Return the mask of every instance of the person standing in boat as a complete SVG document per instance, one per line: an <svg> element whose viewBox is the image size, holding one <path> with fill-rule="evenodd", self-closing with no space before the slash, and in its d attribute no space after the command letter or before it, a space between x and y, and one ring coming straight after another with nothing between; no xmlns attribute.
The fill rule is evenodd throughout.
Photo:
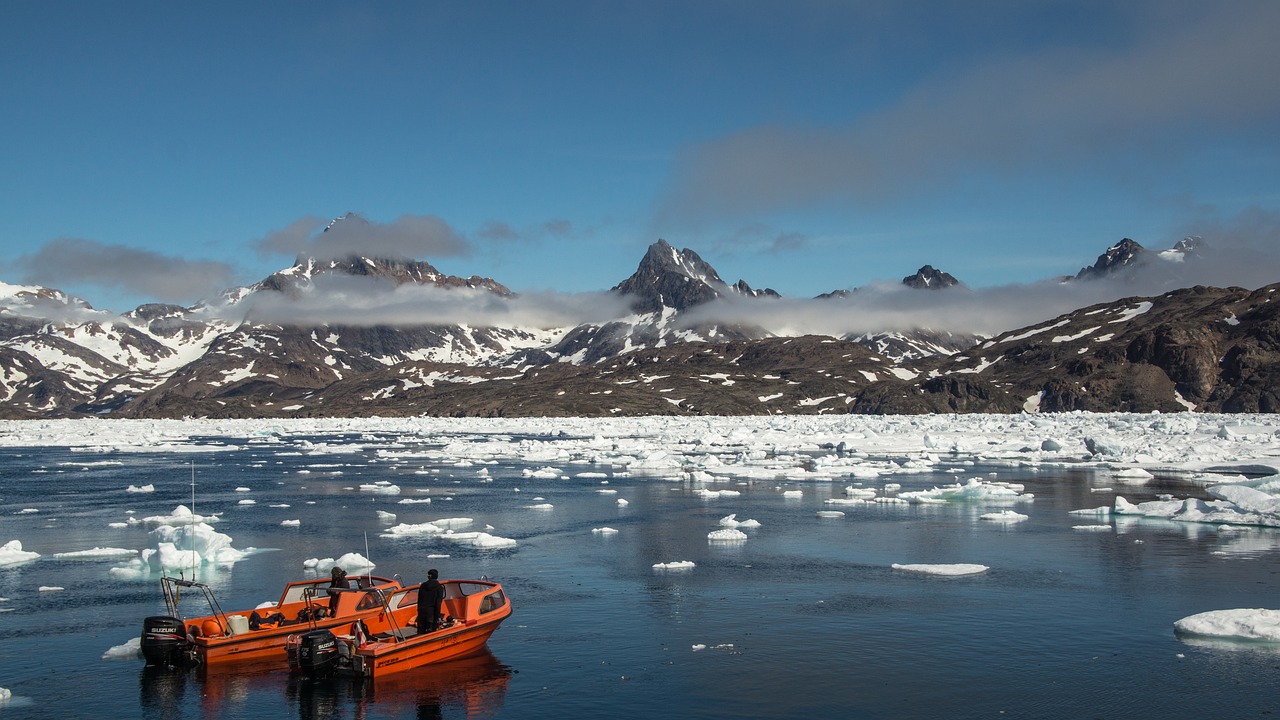
<svg viewBox="0 0 1280 720"><path fill-rule="evenodd" d="M334 566L331 571L331 580L328 593L330 597L329 604L329 616L335 616L339 597L339 593L335 591L349 589L349 585L346 572L338 566Z"/></svg>
<svg viewBox="0 0 1280 720"><path fill-rule="evenodd" d="M428 571L428 580L421 584L418 595L418 602L417 629L419 634L434 632L438 629L440 621L440 611L444 595L444 588L438 580L438 571L433 568Z"/></svg>

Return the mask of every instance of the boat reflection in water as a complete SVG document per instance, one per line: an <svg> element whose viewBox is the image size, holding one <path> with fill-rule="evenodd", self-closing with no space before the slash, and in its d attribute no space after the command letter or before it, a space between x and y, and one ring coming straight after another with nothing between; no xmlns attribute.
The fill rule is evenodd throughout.
<svg viewBox="0 0 1280 720"><path fill-rule="evenodd" d="M284 692L284 704L296 707L299 720L322 720L364 716L436 718L461 713L470 718L495 716L500 712L513 671L497 659L486 647L478 652L462 658L371 679L349 678L310 679L278 662L256 662L181 668L146 666L139 675L143 717L158 720L192 715L193 709L201 718L240 717L279 717L281 708L262 706L263 694Z"/></svg>
<svg viewBox="0 0 1280 720"><path fill-rule="evenodd" d="M289 675L286 687L287 699L297 703L299 720L327 720L338 717L361 717L376 706L378 716L433 718L443 717L445 708L460 708L467 717L495 717L501 709L512 672L486 648L469 656L371 679L345 678L310 679L298 673Z"/></svg>
<svg viewBox="0 0 1280 720"><path fill-rule="evenodd" d="M194 668L178 666L148 665L142 669L140 677L143 718L167 719L187 715L193 711L190 705L198 703L199 718L208 718L253 716L253 712L245 710L253 695L265 692L274 692L288 681L290 674L287 664L277 661L251 661L225 665L201 665Z"/></svg>

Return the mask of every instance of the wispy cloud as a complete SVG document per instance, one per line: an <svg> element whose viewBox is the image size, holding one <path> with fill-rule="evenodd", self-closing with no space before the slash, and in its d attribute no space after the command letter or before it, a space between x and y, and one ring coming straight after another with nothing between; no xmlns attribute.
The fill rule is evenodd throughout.
<svg viewBox="0 0 1280 720"><path fill-rule="evenodd" d="M253 243L256 250L263 255L305 256L320 259L344 258L354 254L382 258L423 259L437 257L464 257L470 255L471 249L466 237L436 215L404 215L389 223L370 221L358 215L350 214L328 224L321 218L309 216L295 220L285 227L271 232Z"/></svg>
<svg viewBox="0 0 1280 720"><path fill-rule="evenodd" d="M957 182L976 173L1015 177L1025 169L1069 166L1082 158L1110 157L1140 151L1145 162L1158 163L1209 127L1221 132L1244 131L1275 123L1280 115L1280 94L1274 91L1274 77L1280 70L1280 44L1274 41L1274 28L1280 27L1280 4L1266 0L1248 0L1226 3L1153 3L1139 8L1127 46L1052 47L1035 53L998 57L960 69L950 68L915 86L894 103L845 123L825 126L761 125L685 149L658 214L660 224L793 208L836 201L868 205L934 184Z"/></svg>
<svg viewBox="0 0 1280 720"><path fill-rule="evenodd" d="M571 221L563 218L556 218L518 228L504 221L492 220L486 221L475 234L476 239L503 242L537 242L562 239L571 236L575 229Z"/></svg>
<svg viewBox="0 0 1280 720"><path fill-rule="evenodd" d="M91 286L164 301L181 303L216 293L234 284L236 274L230 264L208 260L195 260L166 255L143 249L76 238L59 238L46 243L34 252L20 256L12 265L25 282L58 288L76 285Z"/></svg>
<svg viewBox="0 0 1280 720"><path fill-rule="evenodd" d="M505 297L484 290L409 284L396 285L386 280L340 275L321 275L301 292L293 295L269 292L255 294L240 304L222 310L233 313L236 320L247 317L255 322L291 325L335 324L360 326L379 325L417 326L462 324L474 327L565 328L584 323L601 323L627 314L627 306L621 297L602 293L572 293L538 292Z"/></svg>
<svg viewBox="0 0 1280 720"><path fill-rule="evenodd" d="M1193 285L1242 286L1251 289L1279 281L1275 270L1280 267L1280 243L1272 228L1270 249L1264 249L1251 231L1244 235L1251 239L1246 247L1211 246L1195 261L1177 262L1151 257L1139 272L1090 281L1062 282L1056 279L978 289L957 286L943 290L916 290L888 280L861 287L842 298L762 300L731 297L701 306L681 317L689 325L708 323L738 323L760 327L777 335L817 334L839 336L921 329L967 334L991 335L1024 327L1088 306L1129 297L1150 297Z"/></svg>

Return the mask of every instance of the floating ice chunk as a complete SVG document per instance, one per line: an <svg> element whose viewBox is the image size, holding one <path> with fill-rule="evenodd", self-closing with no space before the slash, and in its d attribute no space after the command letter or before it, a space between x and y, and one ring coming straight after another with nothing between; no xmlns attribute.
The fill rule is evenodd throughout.
<svg viewBox="0 0 1280 720"><path fill-rule="evenodd" d="M525 468L522 472L522 477L546 479L558 479L563 474L561 470L553 467L543 467L538 469Z"/></svg>
<svg viewBox="0 0 1280 720"><path fill-rule="evenodd" d="M611 489L606 488L602 489L597 489L595 492L599 494L617 494L618 491L615 489Z"/></svg>
<svg viewBox="0 0 1280 720"><path fill-rule="evenodd" d="M728 497L737 497L741 495L741 492L733 490L711 490L703 488L697 491L697 495L703 499L714 499Z"/></svg>
<svg viewBox="0 0 1280 720"><path fill-rule="evenodd" d="M1207 489L1208 493L1220 499L1234 504L1239 511L1269 514L1280 514L1280 498L1255 488L1238 485L1217 485Z"/></svg>
<svg viewBox="0 0 1280 720"><path fill-rule="evenodd" d="M847 486L844 490L845 494L851 498L870 499L876 497L876 489L858 488L851 486Z"/></svg>
<svg viewBox="0 0 1280 720"><path fill-rule="evenodd" d="M114 529L126 528L130 525L126 522L111 522L113 523L108 523L107 527Z"/></svg>
<svg viewBox="0 0 1280 720"><path fill-rule="evenodd" d="M1173 623L1176 632L1195 636L1228 639L1273 642L1280 642L1280 610L1262 609L1229 609L1204 612L1183 618Z"/></svg>
<svg viewBox="0 0 1280 720"><path fill-rule="evenodd" d="M782 492L782 496L785 498L790 499L799 499L803 497L803 491L799 490L790 490Z"/></svg>
<svg viewBox="0 0 1280 720"><path fill-rule="evenodd" d="M147 484L142 486L128 485L125 491L129 493L151 493L155 492L155 488L153 484Z"/></svg>
<svg viewBox="0 0 1280 720"><path fill-rule="evenodd" d="M723 527L734 528L739 528L743 527L750 528L758 528L762 525L758 521L751 519L740 521L736 520L736 513L720 518L719 525Z"/></svg>
<svg viewBox="0 0 1280 720"><path fill-rule="evenodd" d="M1109 525L1096 524L1092 525L1080 525L1072 526L1072 529L1078 531L1109 531L1112 527Z"/></svg>
<svg viewBox="0 0 1280 720"><path fill-rule="evenodd" d="M995 482L985 482L975 477L962 485L958 483L940 488L936 487L930 490L899 493L897 497L912 502L921 502L929 500L962 501L982 501L1021 502L1033 499L1033 495L1023 493L1020 485Z"/></svg>
<svg viewBox="0 0 1280 720"><path fill-rule="evenodd" d="M144 517L140 522L155 525L188 525L196 523L213 523L220 519L215 515L209 515L205 516L193 514L191 510L184 505L178 505L169 515Z"/></svg>
<svg viewBox="0 0 1280 720"><path fill-rule="evenodd" d="M1086 515L1109 516L1112 512L1110 507L1104 506L1096 508L1088 508L1069 511L1069 515L1078 515L1082 516Z"/></svg>
<svg viewBox="0 0 1280 720"><path fill-rule="evenodd" d="M39 508L25 508L13 513L17 515L30 514L35 514L39 513Z"/></svg>
<svg viewBox="0 0 1280 720"><path fill-rule="evenodd" d="M216 531L206 523L196 523L188 525L161 525L150 533L156 541L156 549L163 549L165 545L169 545L176 551L194 551L203 562L223 564L235 563L247 554L231 547L232 537ZM167 558L161 558L152 563L152 570L161 570L173 568L191 567L190 558L179 564L169 564ZM155 562L161 563L158 567Z"/></svg>
<svg viewBox="0 0 1280 720"><path fill-rule="evenodd" d="M444 518L433 521L436 526L447 529L455 529L467 527L474 523L474 518L457 517L455 518Z"/></svg>
<svg viewBox="0 0 1280 720"><path fill-rule="evenodd" d="M53 554L53 558L64 559L112 559L137 556L140 551L131 549L95 547L89 550L73 551Z"/></svg>
<svg viewBox="0 0 1280 720"><path fill-rule="evenodd" d="M712 531L707 536L709 541L724 542L739 542L747 540L748 536L743 532L735 528L726 528L718 530Z"/></svg>
<svg viewBox="0 0 1280 720"><path fill-rule="evenodd" d="M440 536L441 538L480 549L497 549L513 547L517 547L517 540L495 536L485 532L454 533L450 531Z"/></svg>
<svg viewBox="0 0 1280 720"><path fill-rule="evenodd" d="M944 576L960 576L984 573L988 570L988 566L977 564L901 564L895 563L890 566L895 570L924 574Z"/></svg>
<svg viewBox="0 0 1280 720"><path fill-rule="evenodd" d="M1138 467L1133 467L1120 470L1113 471L1112 476L1121 481L1128 484L1143 484L1154 478L1154 475L1145 469Z"/></svg>
<svg viewBox="0 0 1280 720"><path fill-rule="evenodd" d="M381 537L428 537L442 534L446 529L434 523L428 522L427 523L413 524L402 523L389 528L385 532L380 534Z"/></svg>
<svg viewBox="0 0 1280 720"><path fill-rule="evenodd" d="M303 562L304 568L318 571L335 566L340 567L350 574L374 569L377 565L357 552L349 552L337 558L309 559Z"/></svg>
<svg viewBox="0 0 1280 720"><path fill-rule="evenodd" d="M582 473L577 473L575 477L582 478L591 478L593 479L608 478L608 474L600 472L580 472Z"/></svg>
<svg viewBox="0 0 1280 720"><path fill-rule="evenodd" d="M692 644L691 648L693 652L698 652L706 649L708 645L704 644Z"/></svg>
<svg viewBox="0 0 1280 720"><path fill-rule="evenodd" d="M394 522L398 516L394 513L380 510L375 511L377 519L382 522Z"/></svg>
<svg viewBox="0 0 1280 720"><path fill-rule="evenodd" d="M387 481L377 481L379 482L368 484L360 484L358 489L362 492L391 495L400 495L401 489L399 486L392 484Z"/></svg>
<svg viewBox="0 0 1280 720"><path fill-rule="evenodd" d="M300 519L287 519L282 521L281 521L280 525L286 527L300 527L301 522Z"/></svg>
<svg viewBox="0 0 1280 720"><path fill-rule="evenodd" d="M605 526L607 527L593 528L592 531L593 534L608 535L617 534L619 531L616 529Z"/></svg>
<svg viewBox="0 0 1280 720"><path fill-rule="evenodd" d="M251 499L241 499L237 504L242 506L247 505L256 505L256 501Z"/></svg>
<svg viewBox="0 0 1280 720"><path fill-rule="evenodd" d="M1011 523L1020 522L1029 519L1029 516L1010 510L1006 510L997 512L986 513L980 516L981 520L1006 523Z"/></svg>
<svg viewBox="0 0 1280 720"><path fill-rule="evenodd" d="M21 541L14 539L0 546L0 566L17 564L32 561L40 557L39 553L23 550Z"/></svg>
<svg viewBox="0 0 1280 720"><path fill-rule="evenodd" d="M625 507L629 505L629 501L622 498L617 498L616 504L620 507Z"/></svg>
<svg viewBox="0 0 1280 720"><path fill-rule="evenodd" d="M40 586L37 588L38 592L55 592L64 591L66 588L59 586Z"/></svg>
<svg viewBox="0 0 1280 720"><path fill-rule="evenodd" d="M544 510L550 510L554 509L554 505L550 503L540 503L528 506L526 505L527 509Z"/></svg>
<svg viewBox="0 0 1280 720"><path fill-rule="evenodd" d="M432 502L432 498L406 498L399 501L398 500L398 504L428 504Z"/></svg>
<svg viewBox="0 0 1280 720"><path fill-rule="evenodd" d="M662 570L680 570L691 569L697 566L693 561L670 561L672 562L661 563L657 563L652 566L653 569Z"/></svg>
<svg viewBox="0 0 1280 720"><path fill-rule="evenodd" d="M816 518L836 519L845 517L845 513L840 511L835 511L826 510L824 511L816 511Z"/></svg>
<svg viewBox="0 0 1280 720"><path fill-rule="evenodd" d="M234 491L240 493L246 492L250 492L252 488L242 486L240 487L236 487Z"/></svg>
<svg viewBox="0 0 1280 720"><path fill-rule="evenodd" d="M1085 443L1086 447L1090 453L1096 456L1102 456L1119 457L1123 455L1127 449L1126 445L1118 439L1110 437L1093 436L1085 439Z"/></svg>
<svg viewBox="0 0 1280 720"><path fill-rule="evenodd" d="M135 636L124 643L110 648L105 651L101 659L105 660L126 659L136 659L141 658L140 636Z"/></svg>

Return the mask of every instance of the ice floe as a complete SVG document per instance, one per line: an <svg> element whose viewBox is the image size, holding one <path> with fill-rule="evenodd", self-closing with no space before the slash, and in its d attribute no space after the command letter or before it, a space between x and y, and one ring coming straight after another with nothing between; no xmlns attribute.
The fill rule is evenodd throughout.
<svg viewBox="0 0 1280 720"><path fill-rule="evenodd" d="M669 562L653 564L653 569L662 570L681 570L692 569L697 565L692 561L671 561Z"/></svg>
<svg viewBox="0 0 1280 720"><path fill-rule="evenodd" d="M61 559L87 559L91 560L104 559L117 559L123 557L132 557L139 554L138 550L122 548L99 547L95 547L87 550L60 552L53 555L54 558Z"/></svg>
<svg viewBox="0 0 1280 720"><path fill-rule="evenodd" d="M1227 609L1204 612L1180 619L1174 623L1175 631L1180 634L1207 638L1280 643L1280 610L1266 609Z"/></svg>
<svg viewBox="0 0 1280 720"><path fill-rule="evenodd" d="M721 518L719 522L720 526L728 528L758 528L762 525L757 520L751 519L740 521L736 519L736 513Z"/></svg>
<svg viewBox="0 0 1280 720"><path fill-rule="evenodd" d="M0 546L0 566L17 564L29 562L39 558L40 554L35 552L23 550L21 541L14 539Z"/></svg>
<svg viewBox="0 0 1280 720"><path fill-rule="evenodd" d="M923 574L943 576L957 576L979 574L987 571L990 567L979 564L895 564L890 567L895 570Z"/></svg>
<svg viewBox="0 0 1280 720"><path fill-rule="evenodd" d="M335 566L340 567L349 574L357 574L376 568L376 564L357 552L348 552L336 558L311 558L303 561L304 569L314 571L318 574L327 573L329 569Z"/></svg>
<svg viewBox="0 0 1280 720"><path fill-rule="evenodd" d="M1014 523L1027 520L1030 516L1010 510L981 514L980 519L986 521L1005 523Z"/></svg>
<svg viewBox="0 0 1280 720"><path fill-rule="evenodd" d="M102 656L102 660L131 660L141 658L141 636L136 636L124 643L107 649Z"/></svg>

